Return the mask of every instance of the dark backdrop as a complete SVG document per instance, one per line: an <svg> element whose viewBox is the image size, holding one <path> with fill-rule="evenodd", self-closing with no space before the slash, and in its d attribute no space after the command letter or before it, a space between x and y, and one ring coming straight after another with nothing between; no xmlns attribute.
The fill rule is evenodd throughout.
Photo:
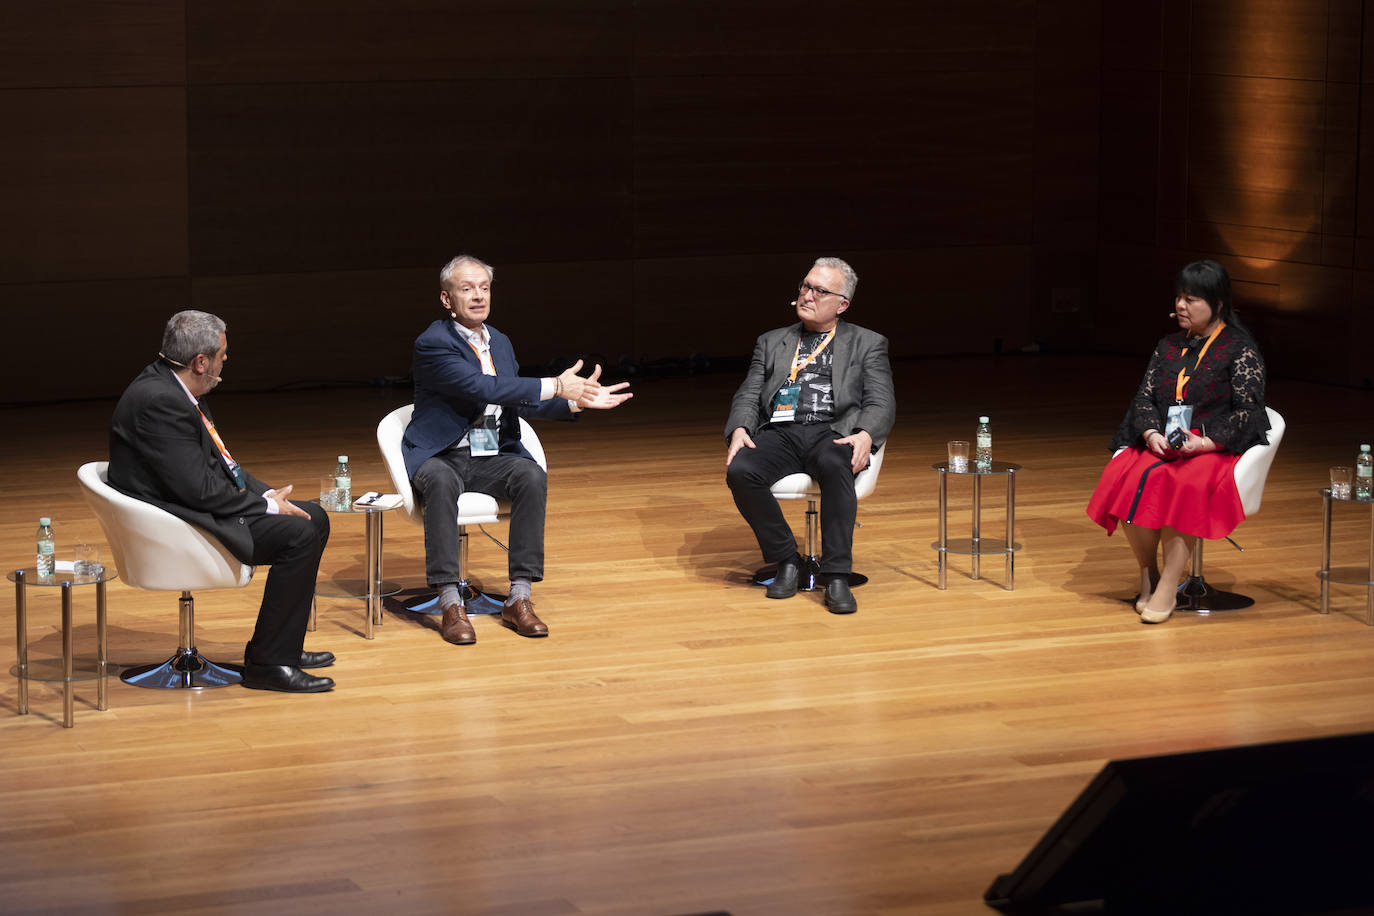
<svg viewBox="0 0 1374 916"><path fill-rule="evenodd" d="M1206 254L1234 270L1241 305L1278 373L1345 384L1369 384L1374 258L1364 148L1367 29L1361 0L1144 0L1128 4L1059 0L702 3L698 0L7 0L0 12L0 264L0 402L115 394L154 353L164 319L187 305L219 313L231 324L231 376L237 389L406 375L413 336L437 316L437 267L463 249L498 265L493 323L515 336L525 363L591 353L610 360L746 355L757 332L787 321L793 286L818 254L846 256L863 276L851 318L888 333L897 356L1047 348L1144 354L1168 325L1170 275L1183 261Z"/></svg>

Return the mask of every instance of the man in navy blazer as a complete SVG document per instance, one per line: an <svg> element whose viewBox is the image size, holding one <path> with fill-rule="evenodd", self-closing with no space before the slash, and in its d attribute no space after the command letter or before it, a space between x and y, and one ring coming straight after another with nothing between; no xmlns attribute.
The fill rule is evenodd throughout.
<svg viewBox="0 0 1374 916"><path fill-rule="evenodd" d="M237 465L217 427L204 397L218 384L227 356L226 325L219 317L190 309L176 314L166 324L159 359L145 368L123 393L111 418L109 483L121 492L157 506L215 535L240 562L270 567L253 636L245 648L243 686L289 692L320 692L334 687L333 679L311 675L301 669L333 664L333 653L302 650L319 564L329 533L328 515L315 504L288 500L292 486L272 489Z"/></svg>
<svg viewBox="0 0 1374 916"><path fill-rule="evenodd" d="M826 579L825 604L832 613L852 613L858 609L850 587L853 531L857 509L854 479L885 441L895 419L895 398L885 336L839 319L848 308L859 279L851 266L838 258L818 258L800 285L795 305L799 323L759 336L748 372L733 399L725 430L727 444L727 481L739 511L752 528L766 561L778 566L766 593L769 598L789 598L797 592L801 563L794 535L769 487L788 474L804 472L818 481L821 491L820 521L822 540L820 575Z"/></svg>
<svg viewBox="0 0 1374 916"><path fill-rule="evenodd" d="M456 504L462 491L482 492L511 502L508 567L511 589L500 618L503 625L526 637L545 637L549 629L534 613L530 586L543 578L547 476L520 442L519 416L570 419L583 408L610 409L631 397L624 384L600 386L598 365L588 377L580 377L581 360L557 377L521 377L510 338L488 324L494 268L469 255L458 255L440 271L440 303L450 317L434 321L416 340L413 359L414 411L401 443L405 464L421 506L424 519L426 579L439 593L442 637L452 644L472 644L477 638L460 596Z"/></svg>

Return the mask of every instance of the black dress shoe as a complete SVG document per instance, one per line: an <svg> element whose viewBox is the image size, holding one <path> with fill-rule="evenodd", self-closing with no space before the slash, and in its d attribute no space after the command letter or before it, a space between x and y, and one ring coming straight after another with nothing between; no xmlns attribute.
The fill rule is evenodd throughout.
<svg viewBox="0 0 1374 916"><path fill-rule="evenodd" d="M772 581L766 588L766 597L776 599L789 598L795 595L798 589L798 583L800 571L800 557L795 557L782 561L778 565Z"/></svg>
<svg viewBox="0 0 1374 916"><path fill-rule="evenodd" d="M304 668L317 668L330 666L335 662L336 658L332 652L326 651L312 652L306 651L302 651L299 667Z"/></svg>
<svg viewBox="0 0 1374 916"><path fill-rule="evenodd" d="M332 689L336 683L328 677L318 677L303 671L300 667L287 665L262 665L245 663L243 671L242 686L253 689L270 690L295 693L322 692Z"/></svg>
<svg viewBox="0 0 1374 916"><path fill-rule="evenodd" d="M857 611L857 603L850 588L847 575L832 577L826 584L824 601L827 608L831 613L842 614L853 613Z"/></svg>

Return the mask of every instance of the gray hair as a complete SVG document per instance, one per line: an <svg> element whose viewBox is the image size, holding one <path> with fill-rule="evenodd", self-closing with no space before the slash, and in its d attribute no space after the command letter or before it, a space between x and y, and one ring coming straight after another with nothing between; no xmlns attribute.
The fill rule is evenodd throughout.
<svg viewBox="0 0 1374 916"><path fill-rule="evenodd" d="M460 254L449 261L440 271L440 279L441 287L446 289L452 274L465 264L474 264L482 268L487 272L489 281L494 281L494 268L490 265L473 256L466 254Z"/></svg>
<svg viewBox="0 0 1374 916"><path fill-rule="evenodd" d="M844 260L834 257L819 257L812 266L839 270L843 274L845 281L844 298L852 300L859 279L855 270Z"/></svg>
<svg viewBox="0 0 1374 916"><path fill-rule="evenodd" d="M226 331L226 324L222 319L210 313L194 310L184 310L173 315L167 323L162 340L161 355L175 363L185 365L191 363L198 354L212 357L219 351L221 335Z"/></svg>

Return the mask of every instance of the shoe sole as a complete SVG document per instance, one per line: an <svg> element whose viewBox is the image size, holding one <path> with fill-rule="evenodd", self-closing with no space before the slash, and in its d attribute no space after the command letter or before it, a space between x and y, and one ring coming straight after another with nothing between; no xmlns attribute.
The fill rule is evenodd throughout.
<svg viewBox="0 0 1374 916"><path fill-rule="evenodd" d="M330 684L315 687L303 688L284 688L279 686L251 684L245 681L240 681L241 686L251 689L277 692L294 693L312 693L327 692L333 689L335 685L331 680Z"/></svg>
<svg viewBox="0 0 1374 916"><path fill-rule="evenodd" d="M857 605L850 607L835 607L828 604L826 606L828 611L833 614L851 614L857 612Z"/></svg>

